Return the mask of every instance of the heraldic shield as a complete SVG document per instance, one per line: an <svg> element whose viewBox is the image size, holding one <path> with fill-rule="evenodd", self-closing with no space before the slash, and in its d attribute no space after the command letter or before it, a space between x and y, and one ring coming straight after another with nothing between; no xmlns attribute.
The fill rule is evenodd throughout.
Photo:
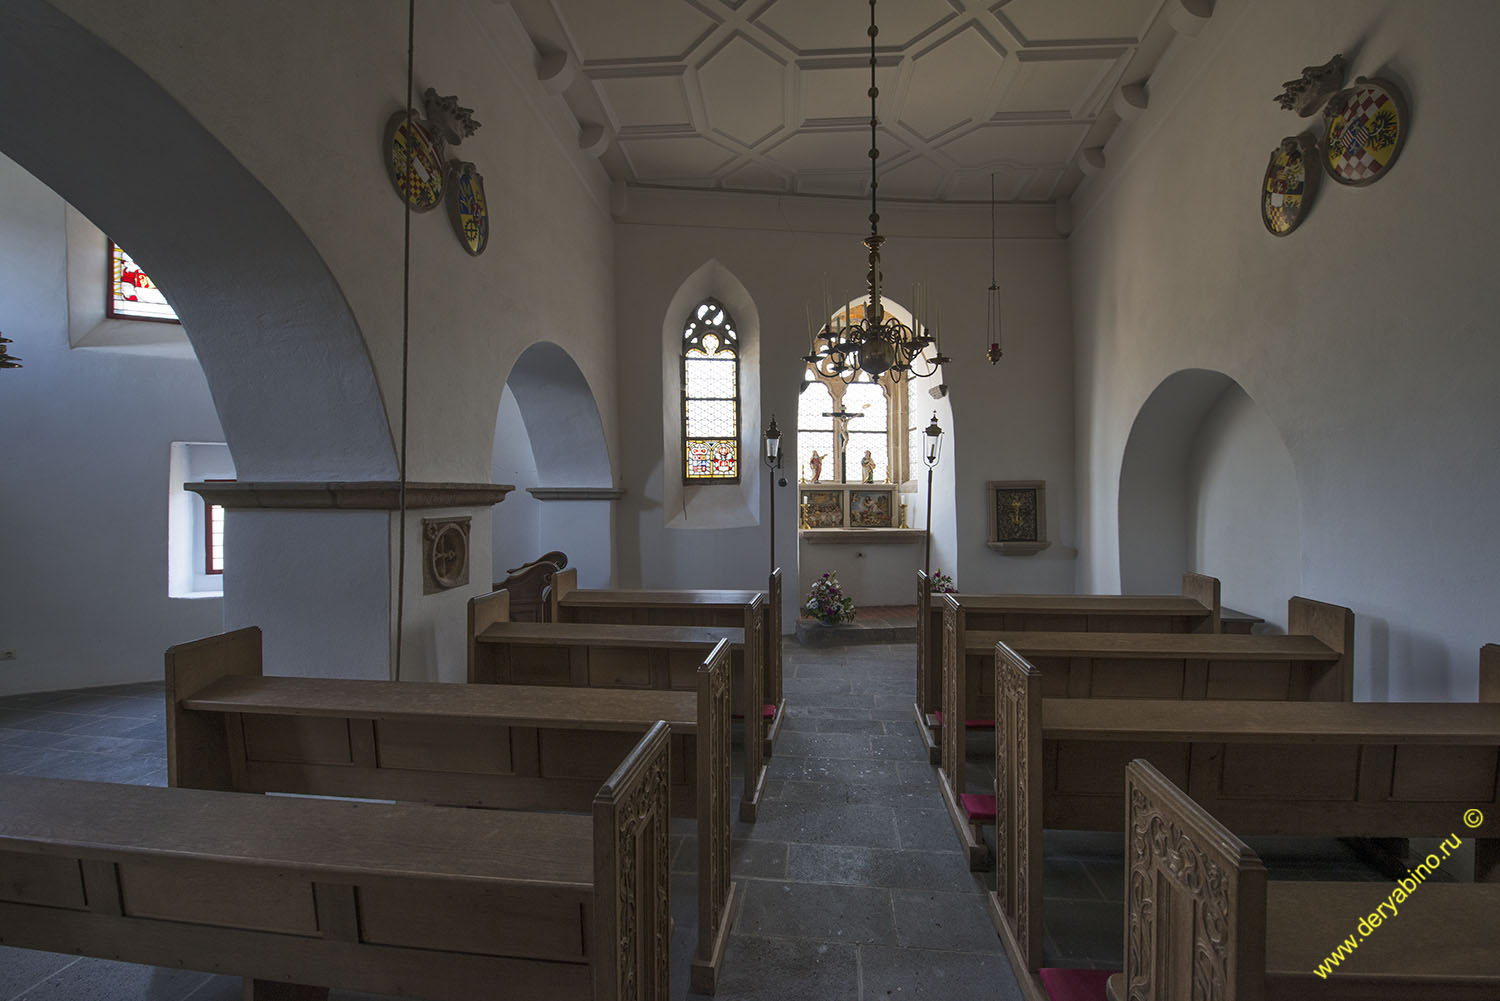
<svg viewBox="0 0 1500 1001"><path fill-rule="evenodd" d="M474 257L482 254L487 246L490 229L483 177L472 162L456 162L449 165L447 185L447 203L448 213L456 234L465 251Z"/></svg>

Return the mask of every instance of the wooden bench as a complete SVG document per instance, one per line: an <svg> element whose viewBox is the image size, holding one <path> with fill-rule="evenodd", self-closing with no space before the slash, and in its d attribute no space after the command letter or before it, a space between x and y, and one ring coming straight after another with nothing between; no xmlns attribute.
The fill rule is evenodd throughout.
<svg viewBox="0 0 1500 1001"><path fill-rule="evenodd" d="M1135 760L1126 769L1128 899L1125 938L1125 972L1111 977L1107 995L1117 1001L1175 1001L1192 996L1224 1001L1303 1001L1369 999L1436 1001L1500 997L1500 950L1495 947L1500 925L1500 884L1419 883L1397 904L1389 902L1396 889L1391 883L1270 881L1258 856L1226 827L1145 760ZM1456 817L1441 847L1445 852L1468 832ZM1336 966L1327 962L1329 953L1355 936L1357 948L1343 954ZM1378 923L1361 921L1379 912Z"/></svg>
<svg viewBox="0 0 1500 1001"><path fill-rule="evenodd" d="M945 688L945 711L950 717L966 719L981 713L994 726L997 642L1002 642L1041 671L1043 698L1116 698L1314 701L1319 700L1352 701L1354 616L1348 608L1295 597L1288 602L1288 635L1160 633L958 631L964 647L962 680ZM989 859L980 828L994 823L994 796L965 792L963 735L955 732L956 740L944 739L939 786L972 867L982 868Z"/></svg>
<svg viewBox="0 0 1500 1001"><path fill-rule="evenodd" d="M758 705L760 673L743 667L753 660L745 649L743 632L739 628L581 623L514 623L506 620L506 594L502 591L471 599L468 605L468 681L472 684L534 685L608 689L694 691L697 668L721 640L728 641L732 676L741 693L738 704ZM749 726L744 744L745 781L739 812L741 821L755 821L766 772L761 742Z"/></svg>
<svg viewBox="0 0 1500 1001"><path fill-rule="evenodd" d="M763 736L763 756L771 757L785 718L782 654L782 572L779 567L769 575L767 591L716 589L660 590L652 589L577 589L576 569L560 572L554 579L551 590L551 619L561 622L736 627L744 629L748 641L751 636L758 652L751 661L762 664L760 714ZM745 712L738 705L736 714Z"/></svg>
<svg viewBox="0 0 1500 1001"><path fill-rule="evenodd" d="M568 565L568 557L562 551L551 551L528 563L507 571L508 576L503 580L494 582L492 590L506 590L510 597L510 616L513 621L546 621L550 616L550 607L545 595L556 573Z"/></svg>
<svg viewBox="0 0 1500 1001"><path fill-rule="evenodd" d="M713 993L738 893L730 872L730 745L728 644L721 641L697 668L695 692L580 690L263 676L260 629L252 627L171 648L166 656L168 782L174 786L224 791L354 797L508 809L588 811L597 788L656 721L666 720L671 730L670 805L673 815L696 819L699 884L697 948L692 961L693 989Z"/></svg>
<svg viewBox="0 0 1500 1001"><path fill-rule="evenodd" d="M246 998L326 998L326 986L447 1001L492 997L501 983L509 996L596 1001L669 998L668 728L660 722L642 739L596 793L591 815L538 814L239 794L0 775L0 944L246 977Z"/></svg>
<svg viewBox="0 0 1500 1001"><path fill-rule="evenodd" d="M996 890L991 893L990 913L1017 970L1037 971L1041 963L1043 828L1118 831L1124 817L1122 774L1129 760L1145 757L1224 824L1246 833L1338 837L1440 837L1449 834L1471 807L1483 811L1484 824L1476 830L1476 878L1500 882L1497 847L1500 827L1500 703L1383 703L1042 699L1042 673L1002 643L997 648L998 721L996 752Z"/></svg>
<svg viewBox="0 0 1500 1001"><path fill-rule="evenodd" d="M917 571L918 690L915 708L917 723L933 764L941 762L941 726L944 716L942 675L946 637L950 628L961 638L965 630L1008 631L1217 633L1221 630L1220 582L1216 578L1194 573L1184 573L1182 596L1063 595L982 594L963 592L933 592L925 572ZM1237 612L1236 625L1248 633L1252 622L1261 621ZM949 609L954 609L954 622L947 625Z"/></svg>

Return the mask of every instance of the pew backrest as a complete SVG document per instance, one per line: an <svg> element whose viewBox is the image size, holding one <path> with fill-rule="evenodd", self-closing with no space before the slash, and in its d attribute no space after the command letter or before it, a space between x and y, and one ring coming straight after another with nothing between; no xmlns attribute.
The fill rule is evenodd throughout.
<svg viewBox="0 0 1500 1001"><path fill-rule="evenodd" d="M1125 940L1125 983L1129 997L1138 1001L1169 1001L1198 996L1194 984L1219 984L1212 996L1218 1001L1262 1001L1265 985L1267 872L1253 851L1143 758L1131 761L1126 768L1126 854L1128 898Z"/></svg>
<svg viewBox="0 0 1500 1001"><path fill-rule="evenodd" d="M1491 643L1483 646L1480 653L1479 682L1479 691L1478 702L1500 702L1500 644Z"/></svg>
<svg viewBox="0 0 1500 1001"><path fill-rule="evenodd" d="M420 984L422 996L451 1001L490 995L498 982L522 996L608 1001L639 998L663 1001L669 996L667 726L659 722L639 742L595 795L592 817L275 797L0 775L0 937L9 945L225 973L258 979L393 994Z"/></svg>
<svg viewBox="0 0 1500 1001"><path fill-rule="evenodd" d="M1195 600L1211 611L1209 617L1194 624L1191 631L1203 633L1218 633L1222 631L1221 616L1221 583L1218 578L1194 572L1185 572L1182 576L1181 591L1183 596Z"/></svg>

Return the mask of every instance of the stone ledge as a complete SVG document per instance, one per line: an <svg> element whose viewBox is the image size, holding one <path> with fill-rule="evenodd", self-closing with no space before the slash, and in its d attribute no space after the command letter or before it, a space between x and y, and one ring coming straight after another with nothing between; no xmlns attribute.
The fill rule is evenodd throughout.
<svg viewBox="0 0 1500 1001"><path fill-rule="evenodd" d="M187 483L183 487L202 496L205 502L229 509L365 510L398 510L400 506L400 485L398 481L268 482L228 481ZM438 508L491 506L499 503L514 489L513 485L415 482L406 486L406 505L408 510Z"/></svg>
<svg viewBox="0 0 1500 1001"><path fill-rule="evenodd" d="M619 499L625 492L622 488L604 487L532 487L525 490L539 501L611 501Z"/></svg>
<svg viewBox="0 0 1500 1001"><path fill-rule="evenodd" d="M836 544L845 543L878 544L901 543L920 541L925 538L925 531L918 529L865 528L840 529L835 527L824 529L799 529L799 536L801 540L811 544Z"/></svg>

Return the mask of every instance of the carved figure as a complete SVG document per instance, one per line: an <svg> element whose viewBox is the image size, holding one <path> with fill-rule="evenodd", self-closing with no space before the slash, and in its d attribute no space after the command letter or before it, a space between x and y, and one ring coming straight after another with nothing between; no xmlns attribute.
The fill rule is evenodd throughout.
<svg viewBox="0 0 1500 1001"><path fill-rule="evenodd" d="M809 457L809 465L812 473L811 482L819 482L821 477L823 458L815 449Z"/></svg>
<svg viewBox="0 0 1500 1001"><path fill-rule="evenodd" d="M867 449L865 452L860 464L863 472L863 483L874 483L874 473L876 464L872 456L872 451Z"/></svg>
<svg viewBox="0 0 1500 1001"><path fill-rule="evenodd" d="M1300 79L1285 82L1283 93L1274 99L1284 110L1293 110L1301 117L1305 118L1317 113L1342 86L1346 68L1343 57L1340 53L1321 66L1304 67Z"/></svg>

